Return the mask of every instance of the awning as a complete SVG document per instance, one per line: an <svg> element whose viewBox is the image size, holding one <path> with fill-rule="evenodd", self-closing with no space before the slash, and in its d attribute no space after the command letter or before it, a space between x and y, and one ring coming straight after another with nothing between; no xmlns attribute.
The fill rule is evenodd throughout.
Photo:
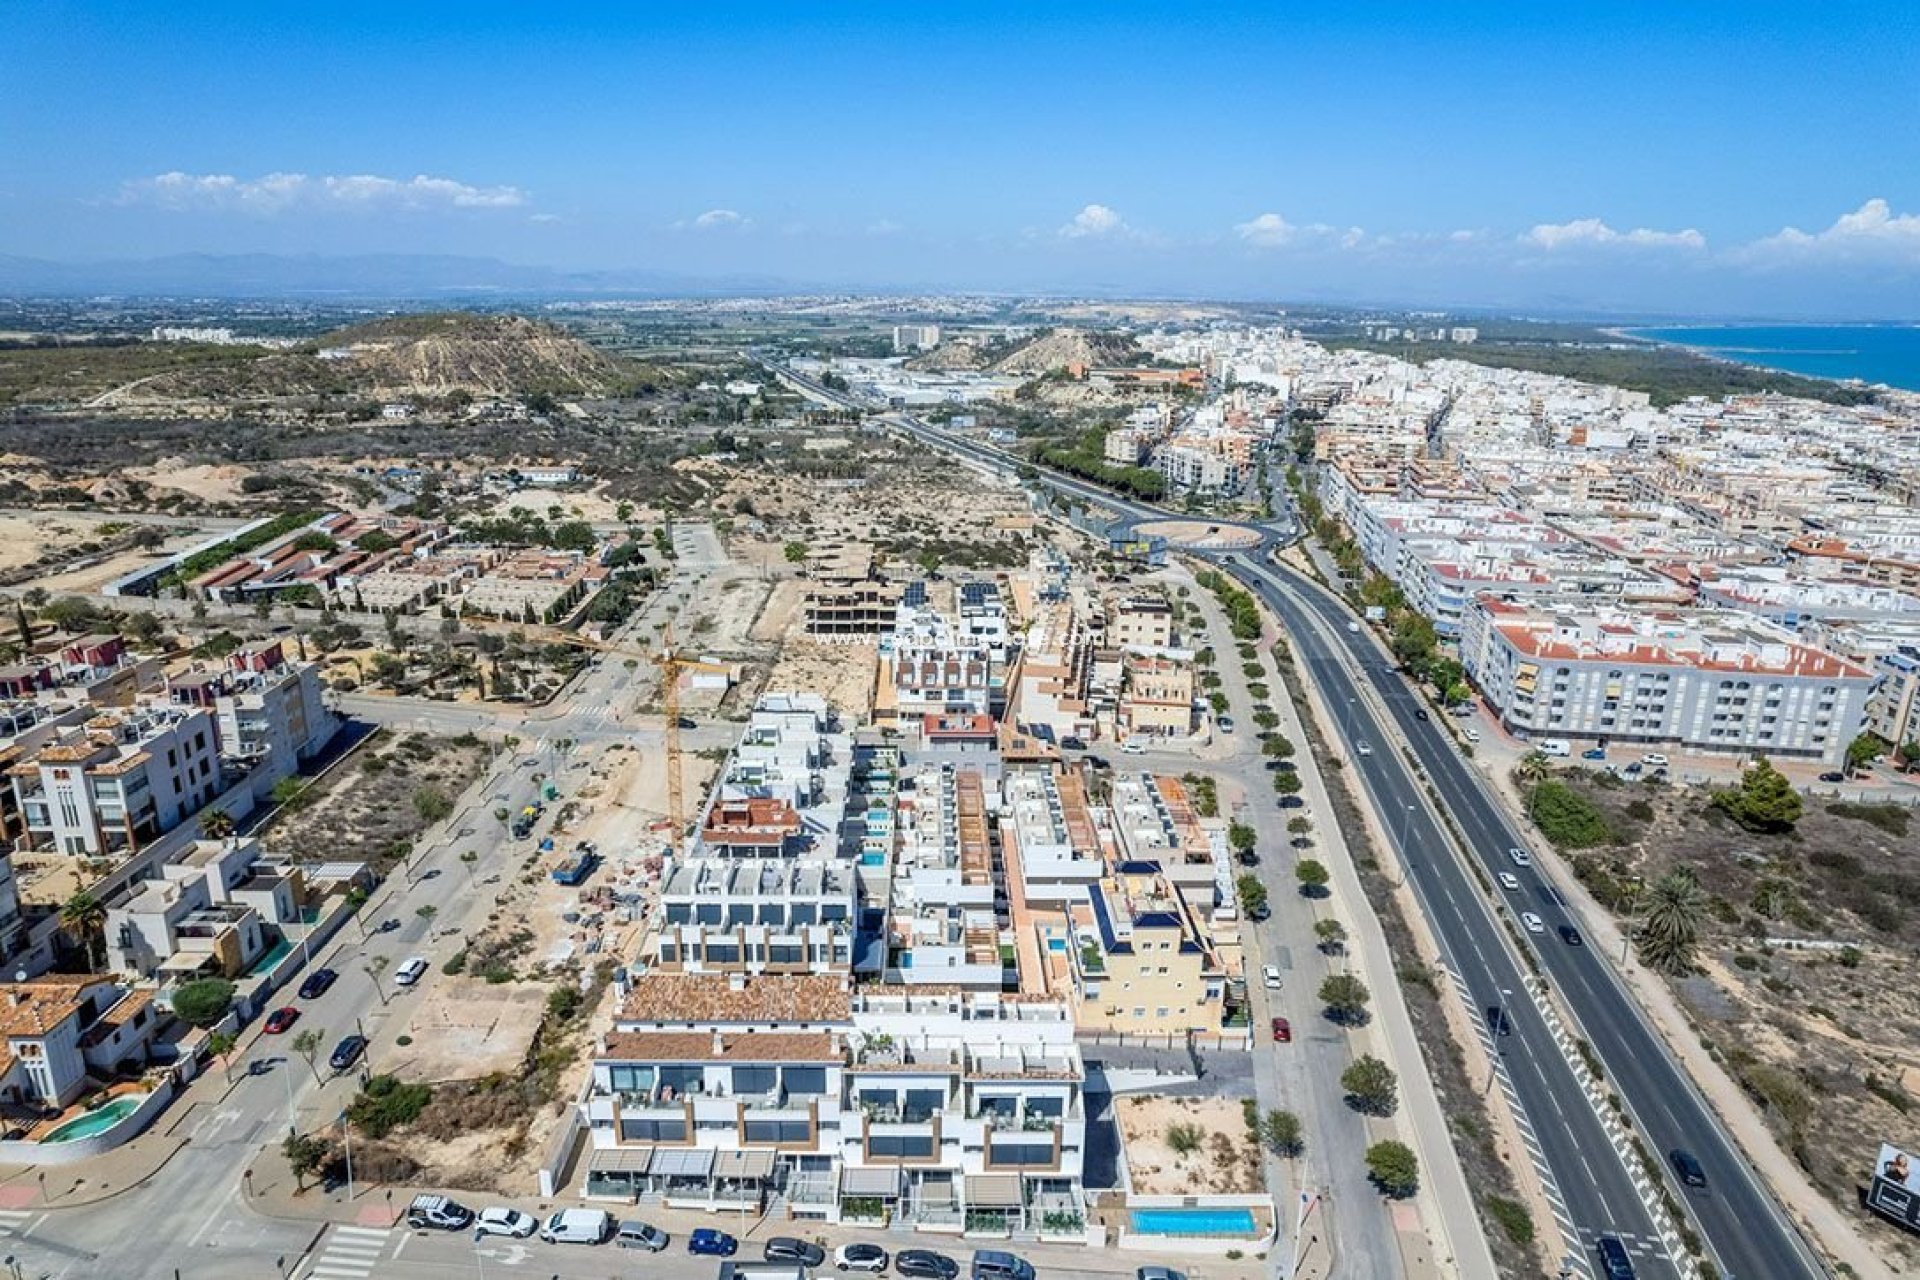
<svg viewBox="0 0 1920 1280"><path fill-rule="evenodd" d="M712 1149L696 1148L663 1148L655 1150L647 1171L650 1177L707 1177L712 1167L715 1153Z"/></svg>
<svg viewBox="0 0 1920 1280"><path fill-rule="evenodd" d="M965 1180L965 1194L968 1207L997 1208L1020 1208L1023 1204L1021 1177L1017 1174L968 1175Z"/></svg>
<svg viewBox="0 0 1920 1280"><path fill-rule="evenodd" d="M589 1174L623 1173L628 1174L644 1174L655 1149L650 1146L595 1149L590 1155Z"/></svg>
<svg viewBox="0 0 1920 1280"><path fill-rule="evenodd" d="M720 1150L716 1154L712 1170L714 1178L757 1180L772 1177L775 1161L774 1153L766 1150Z"/></svg>
<svg viewBox="0 0 1920 1280"><path fill-rule="evenodd" d="M843 1195L863 1197L881 1197L898 1198L901 1190L901 1169L896 1166L847 1168L843 1170L841 1188Z"/></svg>

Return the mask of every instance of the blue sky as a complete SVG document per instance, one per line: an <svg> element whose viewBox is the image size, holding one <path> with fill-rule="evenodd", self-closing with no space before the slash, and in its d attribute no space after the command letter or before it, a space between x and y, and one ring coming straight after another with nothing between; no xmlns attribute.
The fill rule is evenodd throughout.
<svg viewBox="0 0 1920 1280"><path fill-rule="evenodd" d="M1909 3L1443 4L823 4L73 4L42 1L0 8L0 253L71 260L197 252L452 252L569 268L644 268L855 286L1076 289L1528 307L1920 318L1920 7Z"/></svg>

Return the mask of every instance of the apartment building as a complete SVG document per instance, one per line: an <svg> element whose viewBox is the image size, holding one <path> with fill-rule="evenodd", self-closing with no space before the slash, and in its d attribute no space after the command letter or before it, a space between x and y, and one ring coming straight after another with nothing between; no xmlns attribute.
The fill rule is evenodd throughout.
<svg viewBox="0 0 1920 1280"><path fill-rule="evenodd" d="M1555 737L1624 743L1675 744L1702 752L1800 757L1837 764L1863 725L1875 675L1866 667L1810 645L1759 619L1721 612L1670 610L1623 611L1581 599L1543 599L1517 603L1483 593L1463 618L1460 647L1462 665L1509 729L1525 737Z"/></svg>
<svg viewBox="0 0 1920 1280"><path fill-rule="evenodd" d="M25 829L16 846L83 855L130 854L189 817L221 793L223 781L215 716L204 709L145 704L134 708L102 711L78 726L63 729L21 754L6 771L14 806Z"/></svg>
<svg viewBox="0 0 1920 1280"><path fill-rule="evenodd" d="M1070 598L1051 601L1040 608L1030 628L1011 683L1008 716L1021 726L1043 729L1056 739L1091 734L1095 718L1089 700L1091 649L1074 602Z"/></svg>
<svg viewBox="0 0 1920 1280"><path fill-rule="evenodd" d="M1219 1032L1224 1020L1228 971L1214 948L1203 910L1153 862L1120 862L1115 871L1089 890L1085 910L1073 912L1069 949L1077 992L1076 1025L1088 1030L1155 1035Z"/></svg>
<svg viewBox="0 0 1920 1280"><path fill-rule="evenodd" d="M108 911L104 931L109 968L119 972L172 981L207 976L232 978L249 971L270 948L274 940L300 928L305 885L300 868L265 863L258 840L197 841L182 857L161 867L157 879L146 882L133 896Z"/></svg>
<svg viewBox="0 0 1920 1280"><path fill-rule="evenodd" d="M1193 668L1189 663L1172 659L1129 654L1123 658L1124 679L1119 706L1118 723L1127 735L1167 738L1187 737L1193 730L1195 685Z"/></svg>
<svg viewBox="0 0 1920 1280"><path fill-rule="evenodd" d="M195 669L168 678L169 700L176 706L209 709L214 713L220 753L253 769L264 786L293 774L325 749L341 725L338 717L326 704L317 665L287 660L281 640L273 639L245 644L228 656L224 669Z"/></svg>
<svg viewBox="0 0 1920 1280"><path fill-rule="evenodd" d="M62 1108L86 1091L91 1071L104 1075L145 1062L147 1044L164 1020L151 1006L151 992L133 992L106 978L51 978L0 985L0 1037L4 1037L4 1051L0 1051L0 1101L15 1107Z"/></svg>
<svg viewBox="0 0 1920 1280"><path fill-rule="evenodd" d="M1149 596L1137 596L1116 601L1109 610L1104 640L1106 644L1141 653L1162 653L1175 645L1177 619L1173 607L1165 599Z"/></svg>
<svg viewBox="0 0 1920 1280"><path fill-rule="evenodd" d="M896 803L898 848L885 928L886 980L910 986L931 984L997 991L1003 984L1008 966L998 904L1004 890L996 875L989 822L988 781L983 766L944 762L910 768L903 777Z"/></svg>

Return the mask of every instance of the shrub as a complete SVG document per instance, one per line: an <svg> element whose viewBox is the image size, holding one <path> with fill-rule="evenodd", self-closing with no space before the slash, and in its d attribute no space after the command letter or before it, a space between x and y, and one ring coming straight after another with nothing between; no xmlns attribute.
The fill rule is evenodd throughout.
<svg viewBox="0 0 1920 1280"><path fill-rule="evenodd" d="M1206 1133L1198 1124L1177 1123L1169 1126L1166 1132L1166 1140L1170 1149L1179 1155L1186 1155L1195 1152L1203 1145Z"/></svg>
<svg viewBox="0 0 1920 1280"><path fill-rule="evenodd" d="M184 983L175 993L172 1002L175 1015L192 1026L204 1029L215 1025L224 1018L232 1007L235 991L234 984L223 979L208 978Z"/></svg>
<svg viewBox="0 0 1920 1280"><path fill-rule="evenodd" d="M1372 1144L1367 1150L1365 1158L1370 1176L1382 1192L1391 1198L1404 1198L1413 1194L1419 1187L1419 1174L1417 1158L1412 1150L1403 1143L1393 1140L1386 1140Z"/></svg>
<svg viewBox="0 0 1920 1280"><path fill-rule="evenodd" d="M1531 1244L1535 1235L1534 1224L1525 1207L1517 1201L1500 1196L1489 1196L1485 1202L1488 1213L1498 1224L1510 1240L1517 1245L1525 1247Z"/></svg>
<svg viewBox="0 0 1920 1280"><path fill-rule="evenodd" d="M1559 849L1579 849L1618 843L1618 838L1603 812L1594 804L1565 783L1556 779L1549 779L1536 784L1527 795L1528 814L1542 834Z"/></svg>
<svg viewBox="0 0 1920 1280"><path fill-rule="evenodd" d="M1397 1106L1397 1079L1393 1071L1381 1060L1371 1055L1363 1055L1352 1062L1343 1072L1340 1081L1349 1106L1363 1114L1382 1116L1391 1115Z"/></svg>
<svg viewBox="0 0 1920 1280"><path fill-rule="evenodd" d="M405 1084L392 1075L376 1075L370 1079L364 1091L349 1104L347 1114L349 1121L369 1138L380 1138L397 1128L412 1123L432 1100L432 1088L427 1084Z"/></svg>

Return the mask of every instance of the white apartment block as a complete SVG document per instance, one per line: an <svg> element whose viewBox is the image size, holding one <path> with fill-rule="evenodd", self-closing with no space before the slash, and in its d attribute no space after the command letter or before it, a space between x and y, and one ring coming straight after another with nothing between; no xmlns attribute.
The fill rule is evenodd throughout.
<svg viewBox="0 0 1920 1280"><path fill-rule="evenodd" d="M1714 611L1644 610L1629 612L1580 599L1544 599L1515 604L1483 593L1463 617L1460 646L1463 667L1509 728L1524 737L1664 744L1710 753L1796 757L1838 763L1863 724L1875 676L1868 668L1802 642L1791 634L1751 617Z"/></svg>
<svg viewBox="0 0 1920 1280"><path fill-rule="evenodd" d="M128 709L102 711L78 727L66 729L24 754L6 772L23 828L22 847L82 855L130 854L185 820L222 792L222 775L216 718L206 710L144 704Z"/></svg>

